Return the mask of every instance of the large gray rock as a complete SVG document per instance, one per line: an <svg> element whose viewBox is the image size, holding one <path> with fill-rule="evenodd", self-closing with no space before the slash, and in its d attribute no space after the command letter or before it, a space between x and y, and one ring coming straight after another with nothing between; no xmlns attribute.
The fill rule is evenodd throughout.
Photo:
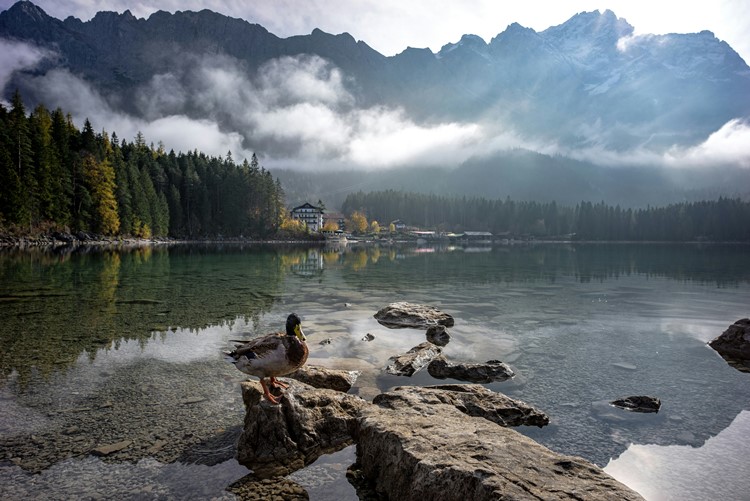
<svg viewBox="0 0 750 501"><path fill-rule="evenodd" d="M429 414L434 406L443 405L449 405L469 416L476 417L481 417L502 426L519 426L523 425L543 427L549 423L549 418L545 413L521 401L513 399L501 393L494 392L478 384L454 384L423 387L411 386L398 387L389 392L380 394L373 400L373 404L392 410L414 411L424 414Z"/></svg>
<svg viewBox="0 0 750 501"><path fill-rule="evenodd" d="M407 353L389 358L389 363L386 367L386 372L395 375L411 376L429 363L442 352L442 348L435 345L429 342L424 342L409 350Z"/></svg>
<svg viewBox="0 0 750 501"><path fill-rule="evenodd" d="M750 372L750 319L746 318L737 321L733 324L718 337L708 343L715 350L732 365L741 370Z"/></svg>
<svg viewBox="0 0 750 501"><path fill-rule="evenodd" d="M390 499L471 500L569 500L574 499L597 500L642 500L640 496L609 476L596 466L580 458L560 455L511 429L500 426L483 418L468 416L452 405L435 403L410 409L405 407L390 408L372 405L363 409L358 423L357 450L358 467L378 492Z"/></svg>
<svg viewBox="0 0 750 501"><path fill-rule="evenodd" d="M485 363L451 363L447 361L445 357L441 355L432 360L429 364L427 369L430 375L438 379L444 379L448 378L477 383L488 383L496 381L502 381L513 378L516 375L508 365L496 360L492 360Z"/></svg>
<svg viewBox="0 0 750 501"><path fill-rule="evenodd" d="M359 397L328 389L318 389L291 379L284 379L291 386L284 391L284 396L278 406L262 398L262 388L258 382L248 381L241 384L243 400L246 410L243 430L238 441L237 458L240 463L253 470L257 478L286 475L311 463L321 455L339 450L351 444L356 418L359 412L367 403Z"/></svg>
<svg viewBox="0 0 750 501"><path fill-rule="evenodd" d="M349 371L309 365L305 365L294 372L285 376L307 384L316 388L325 388L343 392L348 392L354 384L361 373L360 371Z"/></svg>
<svg viewBox="0 0 750 501"><path fill-rule="evenodd" d="M403 328L407 327L412 328L424 328L435 325L442 325L446 327L450 327L454 325L454 320L452 316L441 311L435 307L405 302L396 302L388 305L377 312L373 317L380 323L388 327Z"/></svg>

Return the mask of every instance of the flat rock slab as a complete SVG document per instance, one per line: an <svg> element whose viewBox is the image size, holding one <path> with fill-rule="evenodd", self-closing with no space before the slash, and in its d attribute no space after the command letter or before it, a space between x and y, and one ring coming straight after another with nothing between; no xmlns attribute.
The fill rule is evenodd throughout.
<svg viewBox="0 0 750 501"><path fill-rule="evenodd" d="M503 394L492 391L478 384L455 384L423 387L411 386L398 387L391 391L379 395L373 400L373 404L392 410L401 410L405 412L416 412L426 415L431 413L434 406L447 405L455 408L466 415L474 417L480 417L502 426L519 426L523 425L543 427L549 423L549 417L542 411L524 402L513 399Z"/></svg>
<svg viewBox="0 0 750 501"><path fill-rule="evenodd" d="M311 463L321 455L339 450L351 444L357 412L368 403L356 396L329 389L318 389L291 379L284 379L289 386L284 392L280 404L273 404L265 399L259 382L249 381L241 383L242 393L246 411L243 430L238 440L237 458L240 463L253 470L257 479L286 475Z"/></svg>
<svg viewBox="0 0 750 501"><path fill-rule="evenodd" d="M745 318L739 320L727 328L721 335L709 342L709 345L733 366L744 372L750 372L748 365L750 361L750 319Z"/></svg>
<svg viewBox="0 0 750 501"><path fill-rule="evenodd" d="M429 407L430 413L386 408L374 405L364 408L358 421L357 450L358 466L377 491L389 499L419 499L440 500L461 499L477 501L492 500L589 500L593 501L626 500L642 500L641 496L621 484L591 463L580 458L558 454L517 432L482 418L467 416L452 405L436 404Z"/></svg>
<svg viewBox="0 0 750 501"><path fill-rule="evenodd" d="M452 316L441 311L436 307L405 302L396 302L388 305L377 312L373 317L380 323L388 327L399 328L425 328L436 325L442 325L446 327L451 327L455 324Z"/></svg>
<svg viewBox="0 0 750 501"><path fill-rule="evenodd" d="M488 383L496 381L504 381L512 378L516 375L509 366L497 360L492 360L485 363L452 363L447 361L445 357L441 355L432 360L429 364L427 368L430 375L438 379L444 379L448 378L475 383Z"/></svg>
<svg viewBox="0 0 750 501"><path fill-rule="evenodd" d="M441 354L442 348L435 345L429 342L424 342L411 349L407 353L396 356L390 358L385 370L390 374L406 376L411 376L428 364L436 357Z"/></svg>
<svg viewBox="0 0 750 501"><path fill-rule="evenodd" d="M346 393L350 390L361 373L360 371L348 371L316 366L306 365L296 371L286 376L314 387L319 388L330 389Z"/></svg>

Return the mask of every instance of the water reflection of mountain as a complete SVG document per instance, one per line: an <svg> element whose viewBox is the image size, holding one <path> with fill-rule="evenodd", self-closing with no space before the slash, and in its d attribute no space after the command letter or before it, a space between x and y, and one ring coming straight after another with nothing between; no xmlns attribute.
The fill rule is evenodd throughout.
<svg viewBox="0 0 750 501"><path fill-rule="evenodd" d="M239 316L255 322L280 297L283 268L280 250L256 247L251 253L241 247L177 246L173 247L146 247L123 250L87 249L83 252L59 253L48 251L6 251L0 255L0 378L6 378L16 370L22 384L37 370L43 376L73 364L82 352L93 358L99 348L116 347L122 339L138 339L145 343L153 331L163 331L173 328L199 328L233 321Z"/></svg>
<svg viewBox="0 0 750 501"><path fill-rule="evenodd" d="M357 271L356 282L362 281L362 273L372 272L369 277L375 286L388 286L393 282L408 282L428 285L438 283L555 282L557 278L574 276L579 282L602 281L632 275L642 275L715 284L722 287L750 281L750 269L746 266L749 247L742 245L589 244L566 245L557 244L518 245L484 248L482 252L471 252L461 247L437 246L426 252L424 247L355 247L347 250L343 260L344 270ZM412 266L404 266L404 259L413 261ZM376 252L378 259L371 259ZM388 284L376 283L385 280Z"/></svg>

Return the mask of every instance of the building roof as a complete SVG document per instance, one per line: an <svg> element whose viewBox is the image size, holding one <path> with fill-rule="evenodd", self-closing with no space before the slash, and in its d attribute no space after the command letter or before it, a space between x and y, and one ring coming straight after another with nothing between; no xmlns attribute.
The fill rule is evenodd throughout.
<svg viewBox="0 0 750 501"><path fill-rule="evenodd" d="M316 209L320 211L320 213L324 211L319 207L314 206L308 202L307 202L302 205L296 207L292 209L292 212L302 209Z"/></svg>

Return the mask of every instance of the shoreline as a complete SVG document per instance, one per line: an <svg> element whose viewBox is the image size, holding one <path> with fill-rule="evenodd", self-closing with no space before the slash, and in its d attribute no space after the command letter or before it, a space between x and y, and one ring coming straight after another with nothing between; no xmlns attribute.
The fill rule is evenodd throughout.
<svg viewBox="0 0 750 501"><path fill-rule="evenodd" d="M108 248L134 248L147 246L180 245L234 244L247 245L265 245L288 244L323 245L340 242L317 238L288 238L280 237L264 239L258 239L250 237L212 237L191 239L167 237L156 237L147 239L121 236L113 237L84 232L72 233L53 232L18 236L0 233L0 249L36 249L49 248L54 249L87 247ZM523 240L518 240L485 242L473 244L480 247L503 247L521 245L580 245L750 245L750 242L736 241L705 241L701 240L679 241L597 240L557 240L553 239ZM355 239L347 240L353 244L420 244L416 240L410 239L389 240L367 239ZM442 245L451 243L443 240L426 241L427 245ZM453 245L471 247L473 242L458 242Z"/></svg>
<svg viewBox="0 0 750 501"><path fill-rule="evenodd" d="M104 248L133 248L147 246L213 244L324 244L326 240L295 238L284 239L286 238L257 239L246 237L186 239L167 237L158 237L146 239L133 237L107 237L102 235L80 232L76 234L54 232L50 234L42 234L15 236L0 233L0 249L39 249L48 248L53 249L93 247Z"/></svg>

